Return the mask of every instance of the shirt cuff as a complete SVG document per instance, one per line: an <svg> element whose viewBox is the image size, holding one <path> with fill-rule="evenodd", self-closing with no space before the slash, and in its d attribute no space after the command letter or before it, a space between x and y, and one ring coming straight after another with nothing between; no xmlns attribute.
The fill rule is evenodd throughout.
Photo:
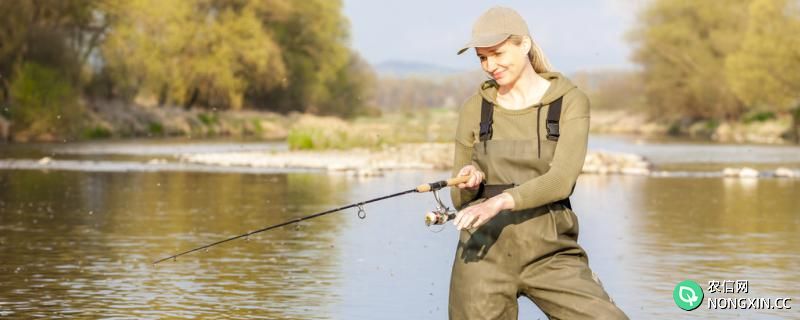
<svg viewBox="0 0 800 320"><path fill-rule="evenodd" d="M506 193L510 194L512 197L514 201L514 208L510 210L515 211L519 208L522 207L522 197L517 189L518 188L513 188L503 191Z"/></svg>

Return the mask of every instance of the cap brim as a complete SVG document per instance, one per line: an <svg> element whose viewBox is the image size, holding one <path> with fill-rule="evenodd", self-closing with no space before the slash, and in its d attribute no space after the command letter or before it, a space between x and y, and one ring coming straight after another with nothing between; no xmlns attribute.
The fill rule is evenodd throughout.
<svg viewBox="0 0 800 320"><path fill-rule="evenodd" d="M489 34L487 35L483 35L475 36L461 49L456 53L459 55L471 48L478 47L491 47L501 43L505 40L511 35L507 34Z"/></svg>

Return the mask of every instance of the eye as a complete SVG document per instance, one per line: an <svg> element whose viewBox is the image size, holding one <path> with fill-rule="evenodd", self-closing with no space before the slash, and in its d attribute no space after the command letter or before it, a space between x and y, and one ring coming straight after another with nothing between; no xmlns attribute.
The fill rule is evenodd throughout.
<svg viewBox="0 0 800 320"><path fill-rule="evenodd" d="M478 57L480 61L485 61L486 59L486 57L484 56L480 56Z"/></svg>

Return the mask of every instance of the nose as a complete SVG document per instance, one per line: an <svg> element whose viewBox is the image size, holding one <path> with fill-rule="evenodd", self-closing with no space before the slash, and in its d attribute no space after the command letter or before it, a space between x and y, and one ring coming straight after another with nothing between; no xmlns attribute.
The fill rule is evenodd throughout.
<svg viewBox="0 0 800 320"><path fill-rule="evenodd" d="M487 72L491 73L496 69L497 65L494 57L492 56L487 56L484 62L484 67Z"/></svg>

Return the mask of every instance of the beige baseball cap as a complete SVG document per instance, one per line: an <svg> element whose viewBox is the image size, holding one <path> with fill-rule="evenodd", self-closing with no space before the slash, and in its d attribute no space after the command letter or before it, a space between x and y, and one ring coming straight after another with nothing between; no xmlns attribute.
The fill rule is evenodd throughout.
<svg viewBox="0 0 800 320"><path fill-rule="evenodd" d="M498 44L506 40L509 36L514 35L529 36L529 31L526 22L515 10L506 7L494 6L480 16L473 26L471 40L465 44L463 48L458 51L459 55L470 48L477 47L490 47Z"/></svg>

